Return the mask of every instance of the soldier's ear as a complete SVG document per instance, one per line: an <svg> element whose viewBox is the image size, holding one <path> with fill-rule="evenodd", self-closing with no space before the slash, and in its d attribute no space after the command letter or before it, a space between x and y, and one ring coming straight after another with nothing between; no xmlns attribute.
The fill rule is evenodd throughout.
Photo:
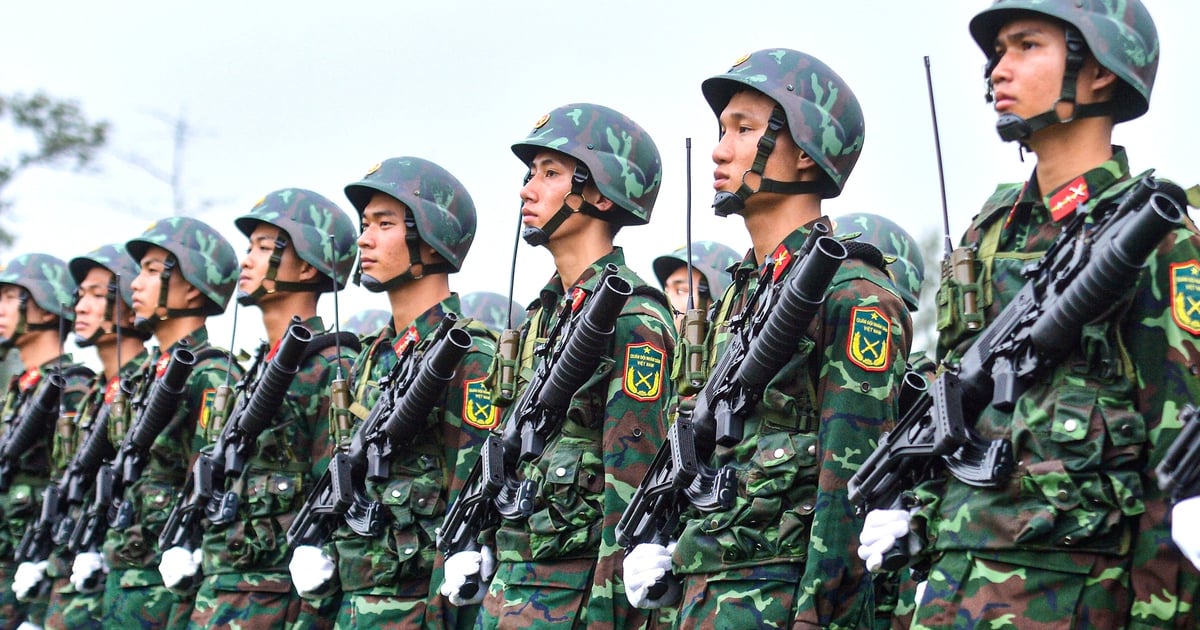
<svg viewBox="0 0 1200 630"><path fill-rule="evenodd" d="M319 275L317 269L306 261L301 261L301 266L299 272L299 281L304 282L313 280Z"/></svg>

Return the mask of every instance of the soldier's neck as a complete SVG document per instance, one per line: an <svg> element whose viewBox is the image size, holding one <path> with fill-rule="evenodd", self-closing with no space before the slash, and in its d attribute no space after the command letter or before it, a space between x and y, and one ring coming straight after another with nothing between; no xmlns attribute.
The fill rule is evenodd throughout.
<svg viewBox="0 0 1200 630"><path fill-rule="evenodd" d="M56 358L62 354L62 348L57 331L52 330L48 331L31 331L24 334L19 338L17 348L24 366L26 370L38 367Z"/></svg>
<svg viewBox="0 0 1200 630"><path fill-rule="evenodd" d="M425 312L450 296L450 292L447 274L432 274L409 282L388 292L393 320L397 330L404 329Z"/></svg>
<svg viewBox="0 0 1200 630"><path fill-rule="evenodd" d="M1112 140L1113 125L1109 117L1089 117L1062 124L1053 125L1039 131L1029 140L1028 145L1037 158L1035 173L1040 194L1045 195L1109 160L1113 157Z"/></svg>
<svg viewBox="0 0 1200 630"><path fill-rule="evenodd" d="M561 239L552 239L547 246L554 258L555 267L565 289L573 287L584 271L602 257L609 255L614 249L612 234L607 223L595 218L587 229L581 230Z"/></svg>
<svg viewBox="0 0 1200 630"><path fill-rule="evenodd" d="M302 322L316 316L316 294L308 292L291 292L289 293L277 293L264 303L260 304L264 326L267 334L269 344L273 346L277 342L284 336L291 322L293 316L299 317ZM312 331L317 334L322 331Z"/></svg>
<svg viewBox="0 0 1200 630"><path fill-rule="evenodd" d="M188 336L205 325L206 316L183 316L159 321L155 327L154 336L163 351L168 351L171 347L182 339Z"/></svg>
<svg viewBox="0 0 1200 630"><path fill-rule="evenodd" d="M145 349L144 342L136 337L122 336L120 343L120 352L118 353L118 344L114 335L107 335L96 344L96 351L101 364L104 375L111 378L119 372L120 367L141 354Z"/></svg>
<svg viewBox="0 0 1200 630"><path fill-rule="evenodd" d="M819 218L822 214L820 197L813 194L803 195L773 195L774 199L772 203L749 203L755 201L752 195L743 214L745 225L751 239L755 254L756 262L761 265L767 256L771 255L783 240L797 229ZM765 196L762 201L768 201Z"/></svg>

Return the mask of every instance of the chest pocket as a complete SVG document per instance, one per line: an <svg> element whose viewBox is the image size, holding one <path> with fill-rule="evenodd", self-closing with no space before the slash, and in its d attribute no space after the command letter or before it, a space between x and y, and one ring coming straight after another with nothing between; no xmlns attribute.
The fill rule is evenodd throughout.
<svg viewBox="0 0 1200 630"><path fill-rule="evenodd" d="M565 533L569 537L558 541L565 548L580 548L598 536L598 524L602 514L601 508L604 484L603 465L597 452L599 446L591 439L564 435L551 446L538 468L542 476L538 505L528 523L533 534L556 538Z"/></svg>

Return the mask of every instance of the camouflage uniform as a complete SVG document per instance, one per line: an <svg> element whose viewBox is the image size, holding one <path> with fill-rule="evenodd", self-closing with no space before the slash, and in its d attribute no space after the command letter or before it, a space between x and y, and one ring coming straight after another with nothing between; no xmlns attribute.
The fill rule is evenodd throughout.
<svg viewBox="0 0 1200 630"><path fill-rule="evenodd" d="M461 297L464 315L477 320L498 334L506 329L517 330L522 326L526 318L526 312L515 302L498 293L480 291L466 294Z"/></svg>
<svg viewBox="0 0 1200 630"><path fill-rule="evenodd" d="M722 295L731 282L730 268L741 260L738 253L730 247L714 241L696 241L692 242L691 263L693 269L700 272L703 278L701 286L697 287L697 294L711 301ZM686 246L678 249L668 255L660 256L653 261L652 267L660 287L666 288L667 278L680 268L686 266L688 261L688 252Z"/></svg>
<svg viewBox="0 0 1200 630"><path fill-rule="evenodd" d="M615 527L628 501L665 437L667 405L674 399L666 368L674 348L673 326L663 298L625 266L623 252L617 248L588 267L568 292L556 274L529 309L529 318L521 332L520 372L526 383L536 369L535 346L545 342L565 300L579 289L590 294L598 289L599 275L606 264L618 265L619 275L636 288L618 316L610 347L594 377L573 397L562 432L548 442L541 457L519 466L520 477L534 481L539 489L533 513L526 521L504 521L495 535L498 565L476 627L533 627L554 623L581 627L636 628L646 623L646 612L629 606L620 573L624 550L616 544Z"/></svg>
<svg viewBox="0 0 1200 630"><path fill-rule="evenodd" d="M336 625L340 628L458 628L459 616L470 611L458 611L435 591L442 580L434 578L435 530L449 505L465 482L480 446L498 419L485 382L495 349L495 338L478 324L467 327L473 338L472 348L461 362L440 403L421 430L390 462L390 478L383 482L367 482L368 499L380 501L387 509L387 526L380 538L361 537L344 524L336 531L333 543L343 598ZM448 313L460 313L459 298L453 294L418 317L400 335L388 324L376 335L363 338L364 350L354 366L355 414L363 419L379 397L379 379L388 374L397 361L397 353L412 343L424 344Z"/></svg>
<svg viewBox="0 0 1200 630"><path fill-rule="evenodd" d="M36 397L44 376L60 371L65 378L61 407L64 413L30 449L13 462L11 485L0 499L0 565L0 627L14 627L27 618L38 626L44 624L48 599L45 593L26 603L18 603L10 586L17 566L13 554L27 528L38 519L44 489L62 473L62 466L54 459L55 436L60 425L74 426L78 408L88 388L93 373L64 354L39 366L27 366L23 373L10 379L0 414L4 421L1 436L11 430L12 424ZM44 310L66 321L68 330L74 318L71 308L75 286L65 262L45 254L25 254L14 259L0 273L0 283L20 286L32 301ZM26 311L22 306L18 327L12 340L27 330ZM53 329L60 328L57 322L49 325Z"/></svg>

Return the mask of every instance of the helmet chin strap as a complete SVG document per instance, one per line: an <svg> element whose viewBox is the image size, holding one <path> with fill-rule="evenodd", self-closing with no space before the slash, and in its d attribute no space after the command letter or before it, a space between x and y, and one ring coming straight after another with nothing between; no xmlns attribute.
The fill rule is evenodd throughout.
<svg viewBox="0 0 1200 630"><path fill-rule="evenodd" d="M1068 25L1064 30L1066 49L1066 60L1059 98L1049 110L1028 119L1009 113L1000 114L996 124L997 131L1002 140L1008 142L1017 141L1023 145L1035 132L1055 124L1065 123L1079 118L1103 116L1112 114L1112 102L1081 104L1076 103L1078 77L1084 61L1086 43L1081 34L1075 27ZM990 103L994 101L994 88L991 78L992 73L999 62L999 57L993 56L985 66L985 76L987 83L986 101ZM1058 105L1069 102L1071 112L1065 119L1058 114Z"/></svg>
<svg viewBox="0 0 1200 630"><path fill-rule="evenodd" d="M777 105L773 109L767 127L757 145L757 152L752 167L743 173L741 183L736 192L721 191L716 194L712 205L717 216L724 217L730 214L739 214L744 211L746 201L753 193L764 192L792 195L818 193L822 189L820 182L812 181L783 182L765 178L763 175L767 161L776 145L778 133L786 124L786 117L781 107ZM746 179L749 174L756 174L760 180L758 188L751 188Z"/></svg>
<svg viewBox="0 0 1200 630"><path fill-rule="evenodd" d="M525 227L522 231L522 238L529 244L533 246L546 246L551 236L575 211L582 212L590 216L601 217L600 211L592 204L585 199L583 195L585 185L590 177L590 171L581 162L576 164L572 179L571 191L564 198L563 203L553 216L541 227ZM565 201L575 195L582 201L579 210L573 210ZM524 181L527 184L533 175L528 173Z"/></svg>
<svg viewBox="0 0 1200 630"><path fill-rule="evenodd" d="M170 280L178 264L175 256L171 253L163 263L163 269L160 273L160 289L158 303L152 316L147 318L135 317L134 327L139 334L152 334L159 322L167 319L197 315L202 315L206 312L204 308L178 309L172 309L167 307Z"/></svg>
<svg viewBox="0 0 1200 630"><path fill-rule="evenodd" d="M252 292L248 293L239 291L237 298L239 304L245 306L257 305L263 296L277 292L319 292L323 286L318 282L294 282L277 280L278 270L289 241L284 237L284 232L279 230L274 241L274 247L270 257L267 272L257 288Z"/></svg>
<svg viewBox="0 0 1200 630"><path fill-rule="evenodd" d="M377 293L389 291L421 278L428 274L451 273L455 271L448 262L435 262L427 263L422 260L420 246L421 242L412 209L406 207L404 220L406 228L405 241L409 256L410 266L406 271L386 281L381 281L368 274L363 273L361 267L361 260L355 273L357 282L370 292Z"/></svg>

